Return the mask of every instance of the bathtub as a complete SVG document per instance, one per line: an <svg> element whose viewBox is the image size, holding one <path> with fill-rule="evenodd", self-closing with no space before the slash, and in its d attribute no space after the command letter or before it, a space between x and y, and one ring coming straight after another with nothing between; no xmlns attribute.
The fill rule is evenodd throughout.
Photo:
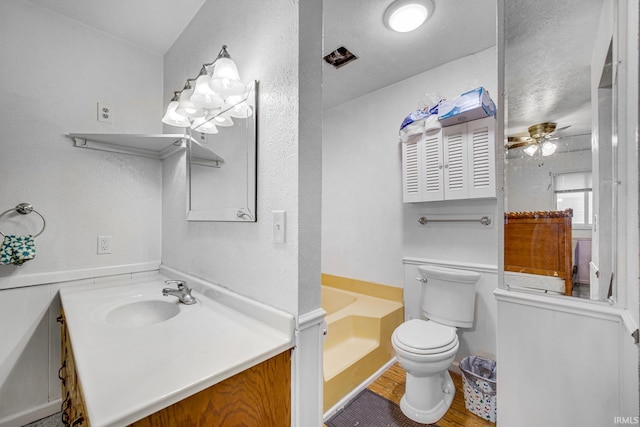
<svg viewBox="0 0 640 427"><path fill-rule="evenodd" d="M328 331L323 350L324 400L324 413L395 356L391 343L391 333L403 320L402 290L395 288L393 299L381 298L379 290L382 285L365 286L367 282L355 281L334 276L323 275L323 285L321 289L321 306L327 313L325 318L328 326ZM345 286L345 283L355 283L359 286ZM333 285L341 285L341 289Z"/></svg>

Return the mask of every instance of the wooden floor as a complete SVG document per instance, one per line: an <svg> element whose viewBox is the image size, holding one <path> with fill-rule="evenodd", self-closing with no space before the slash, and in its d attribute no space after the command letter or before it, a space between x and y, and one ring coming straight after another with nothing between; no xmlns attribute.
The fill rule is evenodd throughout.
<svg viewBox="0 0 640 427"><path fill-rule="evenodd" d="M464 402L464 396L461 377L452 373L451 375L456 388L456 393L452 404L449 410L442 419L437 422L438 427L495 427L496 423L491 423L481 418L466 410ZM394 402L399 405L401 399L405 391L406 375L404 370L396 363L380 377L371 384L368 389L381 396Z"/></svg>

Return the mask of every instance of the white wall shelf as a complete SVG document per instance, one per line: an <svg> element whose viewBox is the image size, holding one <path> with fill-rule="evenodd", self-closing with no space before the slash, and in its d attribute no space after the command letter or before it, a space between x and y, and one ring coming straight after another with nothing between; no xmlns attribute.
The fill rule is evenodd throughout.
<svg viewBox="0 0 640 427"><path fill-rule="evenodd" d="M83 148L134 155L158 159L164 159L177 152L183 149L182 146L182 141L190 137L182 134L118 134L84 133L71 133L67 135L74 140L74 147ZM212 151L209 152L205 158L208 160L222 163L224 159Z"/></svg>

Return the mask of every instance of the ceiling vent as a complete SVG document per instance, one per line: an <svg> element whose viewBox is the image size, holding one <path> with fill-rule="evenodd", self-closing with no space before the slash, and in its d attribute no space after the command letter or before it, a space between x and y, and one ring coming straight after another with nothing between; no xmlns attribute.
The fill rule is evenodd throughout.
<svg viewBox="0 0 640 427"><path fill-rule="evenodd" d="M337 69L357 59L357 56L352 53L346 48L343 45L332 52L325 56L324 55L324 60L328 63L333 66Z"/></svg>

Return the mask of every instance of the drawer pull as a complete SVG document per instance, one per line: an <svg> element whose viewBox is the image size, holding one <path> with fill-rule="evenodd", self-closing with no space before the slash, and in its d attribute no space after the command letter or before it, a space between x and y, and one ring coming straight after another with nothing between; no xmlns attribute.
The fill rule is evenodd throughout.
<svg viewBox="0 0 640 427"><path fill-rule="evenodd" d="M66 378L66 371L63 377L62 371L66 368L66 360L64 360L62 365L58 372L58 377L62 382L63 387L66 383L65 376Z"/></svg>

